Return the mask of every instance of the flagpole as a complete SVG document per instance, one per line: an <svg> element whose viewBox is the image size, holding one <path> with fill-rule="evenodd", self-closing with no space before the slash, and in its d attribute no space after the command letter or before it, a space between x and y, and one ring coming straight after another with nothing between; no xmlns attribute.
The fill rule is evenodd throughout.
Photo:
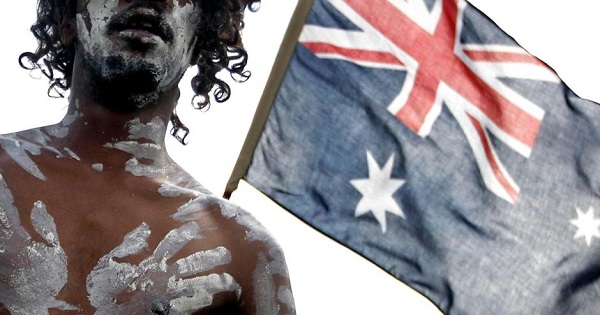
<svg viewBox="0 0 600 315"><path fill-rule="evenodd" d="M294 52L299 37L306 20L315 0L298 0L297 4L281 44L272 69L260 100L244 143L226 186L223 197L229 199L233 191L237 189L239 181L248 170L253 154L265 125L271 108L280 86L288 67L289 62Z"/></svg>

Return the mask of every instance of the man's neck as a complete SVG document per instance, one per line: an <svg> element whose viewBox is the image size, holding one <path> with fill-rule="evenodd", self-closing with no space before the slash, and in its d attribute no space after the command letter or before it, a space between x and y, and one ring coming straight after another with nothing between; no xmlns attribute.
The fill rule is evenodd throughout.
<svg viewBox="0 0 600 315"><path fill-rule="evenodd" d="M163 94L152 104L147 104L143 107L134 109L118 110L116 104L109 106L99 103L75 87L70 95L68 112L61 122L55 126L63 129L63 136L56 139L57 144L72 149L82 161L110 164L118 164L123 163L123 159L130 158L128 154L123 155L123 150L118 149L122 144L132 145L136 143L154 144L156 149L152 151L153 156L144 157L157 161L164 161L168 159L164 144L164 140L169 119L178 97L178 89Z"/></svg>

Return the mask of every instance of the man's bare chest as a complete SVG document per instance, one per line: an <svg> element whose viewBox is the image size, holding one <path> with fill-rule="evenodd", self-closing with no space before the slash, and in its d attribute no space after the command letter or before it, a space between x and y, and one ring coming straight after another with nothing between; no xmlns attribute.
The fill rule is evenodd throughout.
<svg viewBox="0 0 600 315"><path fill-rule="evenodd" d="M283 252L265 229L249 214L235 206L210 194L167 156L157 131L166 128L160 118L156 117L144 124L137 118L127 123L129 137L109 138L95 130L87 130L86 136L95 135L102 138L90 144L69 138L69 123L21 132L0 137L0 305L14 314L167 314L197 314L232 314L241 313L278 314L282 303L288 311L294 309ZM77 112L70 116L74 122L84 117Z"/></svg>
<svg viewBox="0 0 600 315"><path fill-rule="evenodd" d="M13 313L43 314L51 310L72 311L76 313L117 314L163 314L168 309L170 314L190 314L200 310L237 305L241 292L241 284L237 281L233 271L231 246L221 237L214 237L225 222L215 215L216 208L208 202L192 198L159 197L155 199L145 195L146 188L115 191L109 195L101 189L96 190L96 195L82 192L83 184L65 191L54 189L52 194L45 193L41 186L31 185L29 191L10 190L3 177L0 181L0 267L0 301ZM178 217L177 214L185 210L188 216Z"/></svg>

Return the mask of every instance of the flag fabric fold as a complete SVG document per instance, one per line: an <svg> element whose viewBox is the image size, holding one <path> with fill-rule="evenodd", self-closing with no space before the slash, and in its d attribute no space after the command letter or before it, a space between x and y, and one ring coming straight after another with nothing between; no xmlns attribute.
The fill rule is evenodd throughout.
<svg viewBox="0 0 600 315"><path fill-rule="evenodd" d="M248 166L244 179L307 223L370 260L401 281L425 295L446 314L595 314L600 307L600 166L600 110L598 104L576 97L547 65L528 54L481 12L463 0L315 0Z"/></svg>

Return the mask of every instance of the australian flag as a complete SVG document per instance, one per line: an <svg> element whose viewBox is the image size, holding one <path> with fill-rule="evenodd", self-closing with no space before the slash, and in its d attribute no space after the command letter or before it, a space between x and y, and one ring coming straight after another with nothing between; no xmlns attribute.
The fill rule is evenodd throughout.
<svg viewBox="0 0 600 315"><path fill-rule="evenodd" d="M576 97L547 65L530 55L484 15L465 0L315 0L297 43L294 52L244 178L261 191L306 222L385 269L390 274L425 295L446 314L599 314L600 302L600 107L595 103Z"/></svg>

